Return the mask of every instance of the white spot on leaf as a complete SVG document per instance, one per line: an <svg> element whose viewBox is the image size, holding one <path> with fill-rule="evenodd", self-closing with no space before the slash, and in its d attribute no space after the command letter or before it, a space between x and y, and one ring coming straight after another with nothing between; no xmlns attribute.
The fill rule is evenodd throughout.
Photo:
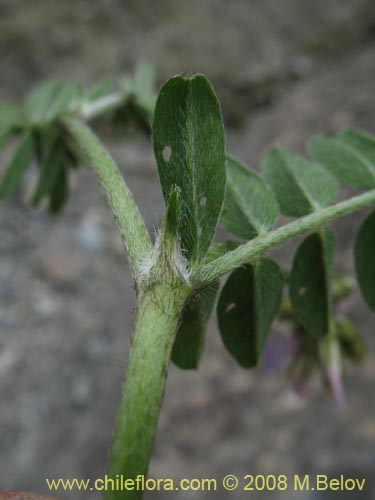
<svg viewBox="0 0 375 500"><path fill-rule="evenodd" d="M236 304L232 302L233 303L231 303L226 307L225 312L226 313L228 313L233 310L236 306Z"/></svg>
<svg viewBox="0 0 375 500"><path fill-rule="evenodd" d="M167 145L163 148L162 154L164 161L169 162L172 153L172 149L171 146Z"/></svg>
<svg viewBox="0 0 375 500"><path fill-rule="evenodd" d="M200 199L200 204L201 206L205 206L207 202L207 198L206 196L202 196Z"/></svg>

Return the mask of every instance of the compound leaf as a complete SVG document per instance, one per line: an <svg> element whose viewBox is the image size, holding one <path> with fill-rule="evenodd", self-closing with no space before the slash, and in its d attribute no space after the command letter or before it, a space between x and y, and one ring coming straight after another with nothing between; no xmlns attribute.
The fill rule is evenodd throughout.
<svg viewBox="0 0 375 500"><path fill-rule="evenodd" d="M260 360L272 322L278 311L281 299L284 282L283 273L277 263L267 258L262 258L257 261L235 270L228 279L221 293L217 310L219 327L222 339L227 349L242 367L249 368L256 366Z"/></svg>
<svg viewBox="0 0 375 500"><path fill-rule="evenodd" d="M241 239L246 240L252 239L260 233L269 231L272 227L278 215L279 211L278 205L271 189L265 183L262 178L255 174L233 157L227 157L227 181L224 204L220 221L224 228L229 232Z"/></svg>
<svg viewBox="0 0 375 500"><path fill-rule="evenodd" d="M338 138L334 138L322 136L316 136L309 142L308 147L309 152L312 157L321 164L325 166L337 179L350 186L362 189L370 189L375 187L375 162L373 161L374 153L374 143L369 136L363 135L350 131ZM363 149L364 142L366 145L365 149Z"/></svg>
<svg viewBox="0 0 375 500"><path fill-rule="evenodd" d="M365 220L360 229L356 239L354 251L355 261L355 266L357 278L359 284L364 298L371 309L371 310L375 311L375 212L372 212Z"/></svg>
<svg viewBox="0 0 375 500"><path fill-rule="evenodd" d="M298 320L311 335L316 337L320 337L328 334L331 314L331 307L332 297L331 288L333 264L333 258L335 242L333 233L327 229L323 229L308 236L304 239L298 248L294 259L290 276L290 299Z"/></svg>
<svg viewBox="0 0 375 500"><path fill-rule="evenodd" d="M211 242L223 202L225 187L225 173L226 163L224 131L219 103L213 90L205 77L198 75L192 78L175 77L171 79L162 87L156 105L153 127L153 142L164 199L167 202L171 190L177 185L181 191L181 212L179 232L186 257L193 262L202 260Z"/></svg>
<svg viewBox="0 0 375 500"><path fill-rule="evenodd" d="M210 284L202 291L194 297L186 305L183 311L180 327L177 332L172 352L172 361L179 367L183 369L197 369L203 349L207 322L210 316L215 300L219 286L219 281L215 281Z"/></svg>
<svg viewBox="0 0 375 500"><path fill-rule="evenodd" d="M19 143L7 168L5 174L0 183L0 198L13 194L19 185L23 175L33 159L34 147L32 136L30 132L25 132L22 136Z"/></svg>
<svg viewBox="0 0 375 500"><path fill-rule="evenodd" d="M280 206L281 211L286 215L290 216L299 217L308 214L315 210L326 206L335 198L337 191L337 184L332 175L319 165L310 163L299 156L277 148L273 148L268 154L265 161L265 168L264 173L266 181L270 184L275 194Z"/></svg>

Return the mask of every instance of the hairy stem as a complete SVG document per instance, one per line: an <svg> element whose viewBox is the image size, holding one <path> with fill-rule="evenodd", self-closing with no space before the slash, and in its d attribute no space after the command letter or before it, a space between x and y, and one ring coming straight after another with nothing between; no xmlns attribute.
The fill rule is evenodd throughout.
<svg viewBox="0 0 375 500"><path fill-rule="evenodd" d="M178 326L181 310L190 290L184 285L155 284L145 291L139 291L138 303L133 337L119 411L113 441L113 445L108 472L108 476L114 479L118 476L122 476L126 479L135 479L140 475L146 475L152 451L153 444L167 373L173 339ZM134 489L129 491L107 491L104 495L104 500L140 500L143 496L143 492Z"/></svg>
<svg viewBox="0 0 375 500"><path fill-rule="evenodd" d="M143 220L128 188L116 165L109 154L89 127L80 120L76 118L69 117L62 120L62 124L70 136L72 144L80 159L95 171L106 193L108 201L119 227L134 275L137 279L137 271L140 264L152 253L152 244Z"/></svg>
<svg viewBox="0 0 375 500"><path fill-rule="evenodd" d="M119 92L113 92L113 93L106 95L95 100L90 102L85 102L81 110L80 108L79 113L83 120L89 121L98 117L99 116L115 109L123 104L124 100L123 94Z"/></svg>
<svg viewBox="0 0 375 500"><path fill-rule="evenodd" d="M276 246L292 238L310 230L315 229L327 223L332 220L355 211L364 207L375 204L375 189L374 189L363 194L344 201L300 218L277 229L267 234L258 237L240 246L198 269L193 277L193 283L199 286L203 285L212 281L235 268L247 262L271 248Z"/></svg>

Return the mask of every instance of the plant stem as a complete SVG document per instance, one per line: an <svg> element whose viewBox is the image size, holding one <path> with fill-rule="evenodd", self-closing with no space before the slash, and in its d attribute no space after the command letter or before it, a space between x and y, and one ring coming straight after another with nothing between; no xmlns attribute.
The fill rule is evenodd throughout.
<svg viewBox="0 0 375 500"><path fill-rule="evenodd" d="M353 197L337 204L320 210L298 219L264 235L259 236L252 240L240 246L198 269L193 277L193 283L200 286L210 282L237 267L247 262L271 248L276 246L292 238L310 230L315 229L339 217L350 213L367 206L375 204L375 188L361 195Z"/></svg>
<svg viewBox="0 0 375 500"><path fill-rule="evenodd" d="M184 303L191 290L184 285L156 284L150 288L139 293L134 332L118 416L113 441L113 445L108 472L109 477L115 479L117 475L122 475L126 479L134 479L139 475L146 475L151 455L158 418L164 390L173 339L178 326L181 311ZM104 500L140 500L143 496L143 491L107 491L104 495Z"/></svg>
<svg viewBox="0 0 375 500"><path fill-rule="evenodd" d="M94 119L103 114L107 112L115 109L121 105L124 101L124 95L119 92L114 92L89 102L85 102L81 110L78 111L83 120L88 121Z"/></svg>
<svg viewBox="0 0 375 500"><path fill-rule="evenodd" d="M152 252L152 244L147 229L131 194L116 165L109 154L89 127L79 119L70 117L62 119L62 124L68 133L72 142L73 147L83 162L88 164L96 173L105 191L114 216L118 224L122 238L124 242L135 279L137 279L137 272L140 265Z"/></svg>

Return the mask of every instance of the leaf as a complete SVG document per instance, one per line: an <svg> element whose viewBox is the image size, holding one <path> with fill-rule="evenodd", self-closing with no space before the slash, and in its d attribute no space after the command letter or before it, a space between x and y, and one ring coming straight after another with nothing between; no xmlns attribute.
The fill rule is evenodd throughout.
<svg viewBox="0 0 375 500"><path fill-rule="evenodd" d="M333 258L335 242L333 233L326 229L321 230L323 231L315 232L304 239L298 248L294 259L290 276L290 299L298 320L311 335L317 337L328 335L331 315Z"/></svg>
<svg viewBox="0 0 375 500"><path fill-rule="evenodd" d="M273 148L268 154L265 161L265 179L271 186L279 203L281 211L286 215L294 217L299 217L307 214L327 205L335 198L337 191L337 184L332 175L319 165L310 163L299 156L277 148Z"/></svg>
<svg viewBox="0 0 375 500"><path fill-rule="evenodd" d="M373 166L375 169L375 137L363 132L352 129L348 129L339 135L340 140L349 144L355 149L363 155Z"/></svg>
<svg viewBox="0 0 375 500"><path fill-rule="evenodd" d="M209 285L186 304L182 314L181 323L176 335L172 352L172 361L179 367L183 369L197 369L203 349L204 342L207 323L213 308L219 285L218 280Z"/></svg>
<svg viewBox="0 0 375 500"><path fill-rule="evenodd" d="M10 102L0 102L0 134L21 128L23 126L25 119L24 114L20 106Z"/></svg>
<svg viewBox="0 0 375 500"><path fill-rule="evenodd" d="M284 281L284 276L277 263L267 258L262 258L257 261L235 270L228 279L221 293L217 310L219 327L222 339L227 349L242 367L247 368L255 367L258 363L262 354L272 322L278 311L281 300Z"/></svg>
<svg viewBox="0 0 375 500"><path fill-rule="evenodd" d="M266 185L262 178L251 171L237 160L232 157L227 157L227 183L223 210L222 210L220 222L227 231L244 240L249 240L261 233L269 231L272 227L279 213L279 207L271 189Z"/></svg>
<svg viewBox="0 0 375 500"><path fill-rule="evenodd" d="M173 253L175 250L178 243L178 227L180 212L180 190L177 186L171 191L167 205L167 208L164 221L164 225L162 233L163 235L163 246L170 263L173 259Z"/></svg>
<svg viewBox="0 0 375 500"><path fill-rule="evenodd" d="M6 170L5 174L0 183L0 198L13 194L20 184L22 177L33 158L33 140L30 132L25 132L21 137L20 141Z"/></svg>
<svg viewBox="0 0 375 500"><path fill-rule="evenodd" d="M58 171L56 176L55 181L51 189L49 197L49 210L53 213L57 213L61 210L65 203L68 197L69 191L67 170L62 161L60 167Z"/></svg>
<svg viewBox="0 0 375 500"><path fill-rule="evenodd" d="M32 123L39 124L46 122L46 118L48 115L49 109L54 98L57 96L61 89L62 85L56 80L50 80L38 87L30 94L26 100L25 107L27 113Z"/></svg>
<svg viewBox="0 0 375 500"><path fill-rule="evenodd" d="M154 82L155 76L155 72L154 67L148 60L141 59L137 65L133 83L133 91L141 103L147 108L153 108L155 104Z"/></svg>
<svg viewBox="0 0 375 500"><path fill-rule="evenodd" d="M225 168L226 163L224 131L219 103L208 81L204 76L199 75L192 78L174 77L163 86L157 101L153 127L153 144L164 198L167 202L171 190L177 185L181 191L181 220L179 230L183 248L188 259L194 262L202 260L211 242L223 202L225 187Z"/></svg>
<svg viewBox="0 0 375 500"><path fill-rule="evenodd" d="M9 135L8 133L4 132L5 133L0 133L0 153L6 145Z"/></svg>
<svg viewBox="0 0 375 500"><path fill-rule="evenodd" d="M86 96L88 100L92 101L97 99L103 97L113 91L114 87L114 83L113 78L109 77L101 79L98 83L94 85L87 91Z"/></svg>
<svg viewBox="0 0 375 500"><path fill-rule="evenodd" d="M367 217L361 227L357 236L354 249L355 265L357 279L362 292L362 295L372 311L375 311L375 210Z"/></svg>
<svg viewBox="0 0 375 500"><path fill-rule="evenodd" d="M227 253L229 251L233 250L239 246L239 242L229 240L224 242L218 243L216 243L210 246L205 257L204 261L205 265L220 257Z"/></svg>
<svg viewBox="0 0 375 500"><path fill-rule="evenodd" d="M40 125L54 121L60 115L70 110L82 96L82 89L80 84L75 82L64 85L59 82L54 80L50 80L36 89L26 100L26 109L32 123Z"/></svg>
<svg viewBox="0 0 375 500"><path fill-rule="evenodd" d="M371 160L373 154L371 147L366 146L366 150L362 149L365 136L362 139L362 146L357 150L360 139L358 135L353 139L353 132L346 135L342 135L340 139L321 136L316 136L309 142L308 147L309 152L312 157L321 164L325 166L337 179L350 186L362 189L370 189L375 187L375 163ZM353 141L356 141L357 146L354 146ZM367 146L371 141L366 141ZM367 155L370 154L370 159Z"/></svg>
<svg viewBox="0 0 375 500"><path fill-rule="evenodd" d="M45 117L46 121L52 121L63 114L67 112L72 110L77 104L83 95L83 91L81 86L78 82L75 82L61 86L61 87L53 99L51 103L47 113Z"/></svg>
<svg viewBox="0 0 375 500"><path fill-rule="evenodd" d="M40 132L41 161L39 179L32 199L32 203L34 206L38 205L43 197L49 195L55 183L61 169L64 168L65 153L64 144L59 134L59 131L54 128L51 128Z"/></svg>

